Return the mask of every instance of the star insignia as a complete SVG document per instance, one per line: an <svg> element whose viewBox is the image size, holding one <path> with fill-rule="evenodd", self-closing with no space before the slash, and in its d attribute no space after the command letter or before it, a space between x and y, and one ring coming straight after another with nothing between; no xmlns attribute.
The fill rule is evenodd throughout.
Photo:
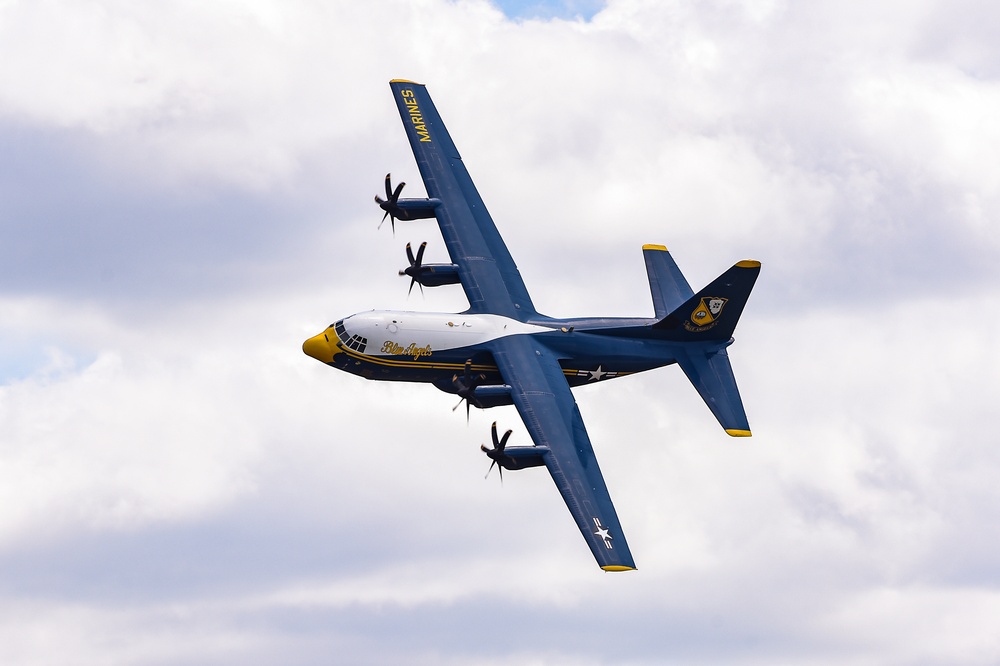
<svg viewBox="0 0 1000 666"><path fill-rule="evenodd" d="M607 549L612 549L612 540L613 538L610 534L609 530L602 525L599 518L593 518L596 527L596 531L593 534L602 538Z"/></svg>

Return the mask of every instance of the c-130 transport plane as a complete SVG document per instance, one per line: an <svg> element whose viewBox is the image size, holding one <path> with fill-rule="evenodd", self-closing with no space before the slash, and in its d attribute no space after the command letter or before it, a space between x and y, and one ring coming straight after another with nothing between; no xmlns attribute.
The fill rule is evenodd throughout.
<svg viewBox="0 0 1000 666"><path fill-rule="evenodd" d="M759 261L742 260L695 294L664 245L644 245L643 251L654 308L654 318L554 318L538 313L511 257L424 85L397 79L389 83L429 197L400 199L403 182L393 189L388 175L385 182L386 198L375 197L391 223L435 217L452 262L423 264L424 243L415 254L407 244L409 266L399 272L421 288L461 284L470 305L463 313L372 311L345 317L303 343L304 352L326 364L369 379L430 383L480 409L514 404L534 445L507 446L510 430L498 438L495 421L492 427L493 448L483 450L501 472L545 465L600 567L606 571L634 570L635 565L571 388L673 364L679 365L729 436L743 437L751 434L727 353L734 330L760 270Z"/></svg>

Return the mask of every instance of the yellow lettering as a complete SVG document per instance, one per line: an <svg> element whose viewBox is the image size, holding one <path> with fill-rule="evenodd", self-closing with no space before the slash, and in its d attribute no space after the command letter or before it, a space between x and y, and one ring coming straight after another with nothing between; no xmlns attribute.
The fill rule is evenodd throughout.
<svg viewBox="0 0 1000 666"><path fill-rule="evenodd" d="M428 129L412 90L407 89L399 91L409 114L418 136L420 142L432 142Z"/></svg>
<svg viewBox="0 0 1000 666"><path fill-rule="evenodd" d="M411 343L405 348L391 341L386 341L381 348L381 352L385 354L412 356L414 360L418 360L424 356L431 356L433 352L429 344L419 348L416 343Z"/></svg>

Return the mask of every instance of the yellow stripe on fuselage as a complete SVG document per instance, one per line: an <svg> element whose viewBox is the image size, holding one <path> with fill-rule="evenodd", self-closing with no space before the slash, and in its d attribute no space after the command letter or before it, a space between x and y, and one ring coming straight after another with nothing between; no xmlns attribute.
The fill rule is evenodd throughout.
<svg viewBox="0 0 1000 666"><path fill-rule="evenodd" d="M416 360L400 360L391 358L366 355L350 349L342 344L338 344L339 351L356 360L383 366L396 368L444 370L464 370L465 363L445 363ZM474 364L469 367L473 372L498 372L498 367L489 365Z"/></svg>
<svg viewBox="0 0 1000 666"><path fill-rule="evenodd" d="M464 371L465 367L464 363L451 362L447 363L419 360L404 360L400 359L367 355L348 348L338 340L336 345L338 353L342 353L355 360L381 366L402 369L421 369L454 371L459 370ZM498 367L494 365L474 364L469 367L472 372L489 373L499 372ZM580 377L581 368L562 368L565 377ZM633 371L621 371L615 373L616 378L635 373ZM583 372L590 372L584 368Z"/></svg>

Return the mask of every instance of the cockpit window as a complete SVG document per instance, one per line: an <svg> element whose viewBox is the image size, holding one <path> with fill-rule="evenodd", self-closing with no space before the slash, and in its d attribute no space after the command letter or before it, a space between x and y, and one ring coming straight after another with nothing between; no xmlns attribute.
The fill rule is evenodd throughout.
<svg viewBox="0 0 1000 666"><path fill-rule="evenodd" d="M364 353L367 343L367 339L361 336L353 335L344 343L349 347L361 353Z"/></svg>
<svg viewBox="0 0 1000 666"><path fill-rule="evenodd" d="M363 354L367 345L367 338L357 335L348 335L342 320L338 320L333 326L338 337L343 343L347 347Z"/></svg>

